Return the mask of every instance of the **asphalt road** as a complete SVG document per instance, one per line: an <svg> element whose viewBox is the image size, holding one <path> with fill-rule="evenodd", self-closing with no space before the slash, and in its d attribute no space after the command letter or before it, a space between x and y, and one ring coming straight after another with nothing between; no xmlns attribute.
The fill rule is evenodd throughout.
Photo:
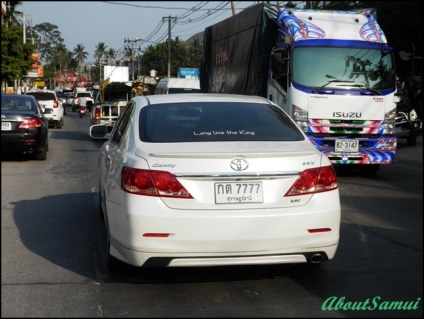
<svg viewBox="0 0 424 319"><path fill-rule="evenodd" d="M407 146L405 141L400 140L396 165L383 166L374 178L366 178L354 171L339 172L339 179L342 208L341 238L339 248L334 259L316 267L301 265L256 266L212 268L144 269L125 267L118 274L109 274L104 265L104 228L97 209L97 189L98 181L97 152L102 142L93 140L88 136L89 118L79 118L76 113L68 112L63 129L50 129L50 150L46 161L30 161L25 158L2 155L2 197L1 224L2 266L1 317L247 317L309 317L334 318L423 317L423 254L422 181L423 145L421 136L416 146ZM397 310L402 305L406 310Z"/></svg>

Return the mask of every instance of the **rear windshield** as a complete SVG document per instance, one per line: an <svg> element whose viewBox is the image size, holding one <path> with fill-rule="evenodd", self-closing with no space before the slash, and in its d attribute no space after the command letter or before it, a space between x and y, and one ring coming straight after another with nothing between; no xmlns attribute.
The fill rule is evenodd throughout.
<svg viewBox="0 0 424 319"><path fill-rule="evenodd" d="M2 95L1 100L1 109L7 111L7 110L24 111L30 111L34 112L36 109L36 102L31 99L32 98L25 97L25 95Z"/></svg>
<svg viewBox="0 0 424 319"><path fill-rule="evenodd" d="M79 97L91 97L91 93L89 92L78 92L77 95Z"/></svg>
<svg viewBox="0 0 424 319"><path fill-rule="evenodd" d="M203 102L201 103L180 103L164 104L144 107L140 113L140 140L147 142L192 142L215 141L294 141L305 140L299 129L280 108L269 104L243 103L225 103Z"/></svg>
<svg viewBox="0 0 424 319"><path fill-rule="evenodd" d="M183 93L200 93L201 91L201 89L191 88L169 88L168 90L168 94Z"/></svg>
<svg viewBox="0 0 424 319"><path fill-rule="evenodd" d="M38 100L36 101L41 101L56 100L55 94L54 93L46 92L29 92L25 93L28 95L32 95Z"/></svg>

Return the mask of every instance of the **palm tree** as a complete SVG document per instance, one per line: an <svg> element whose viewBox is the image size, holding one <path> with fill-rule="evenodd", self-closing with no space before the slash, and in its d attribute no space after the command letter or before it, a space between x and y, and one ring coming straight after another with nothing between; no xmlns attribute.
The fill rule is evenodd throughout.
<svg viewBox="0 0 424 319"><path fill-rule="evenodd" d="M111 65L113 60L114 60L117 54L115 50L116 49L111 48L107 51L106 56L107 54L108 64L109 65Z"/></svg>
<svg viewBox="0 0 424 319"><path fill-rule="evenodd" d="M85 59L87 59L88 55L88 54L85 50L85 46L81 44L78 44L73 50L73 54L74 58L78 61L78 65L79 73L80 75L82 71L82 65Z"/></svg>
<svg viewBox="0 0 424 319"><path fill-rule="evenodd" d="M94 58L98 60L99 70L99 82L102 82L102 59L106 54L107 47L104 42L100 42L95 48L94 54Z"/></svg>

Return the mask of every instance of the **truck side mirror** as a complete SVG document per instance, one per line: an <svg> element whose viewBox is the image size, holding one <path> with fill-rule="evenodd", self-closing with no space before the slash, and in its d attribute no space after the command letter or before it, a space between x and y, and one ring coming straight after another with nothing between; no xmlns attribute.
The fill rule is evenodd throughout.
<svg viewBox="0 0 424 319"><path fill-rule="evenodd" d="M94 139L108 139L112 130L113 127L114 126L101 124L91 125L89 132L90 137Z"/></svg>

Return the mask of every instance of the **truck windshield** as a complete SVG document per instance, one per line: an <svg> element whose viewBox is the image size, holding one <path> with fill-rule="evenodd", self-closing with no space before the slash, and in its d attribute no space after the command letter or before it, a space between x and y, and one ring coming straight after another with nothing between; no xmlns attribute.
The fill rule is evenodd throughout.
<svg viewBox="0 0 424 319"><path fill-rule="evenodd" d="M383 90L395 87L395 71L393 57L391 52L379 49L346 47L298 47L293 50L292 68L293 82L299 85L316 89L325 86L325 89L345 89L362 87L378 90ZM329 77L337 81L329 81Z"/></svg>

